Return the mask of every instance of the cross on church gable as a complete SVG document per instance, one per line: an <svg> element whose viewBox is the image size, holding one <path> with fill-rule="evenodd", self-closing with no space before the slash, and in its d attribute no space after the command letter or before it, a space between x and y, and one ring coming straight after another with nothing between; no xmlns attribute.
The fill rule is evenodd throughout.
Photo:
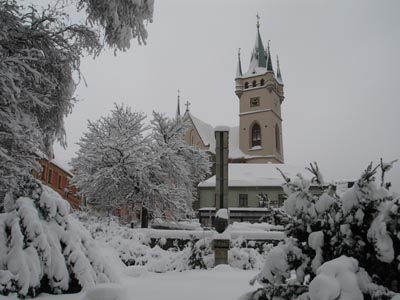
<svg viewBox="0 0 400 300"><path fill-rule="evenodd" d="M186 108L186 111L189 111L189 106L192 104L188 101L187 100L185 104Z"/></svg>

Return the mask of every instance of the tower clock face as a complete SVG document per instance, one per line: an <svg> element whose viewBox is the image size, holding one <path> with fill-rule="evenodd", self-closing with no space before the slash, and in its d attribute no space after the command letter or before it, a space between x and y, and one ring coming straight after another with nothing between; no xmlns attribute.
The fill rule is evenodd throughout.
<svg viewBox="0 0 400 300"><path fill-rule="evenodd" d="M260 106L260 101L259 97L254 97L250 99L250 107L256 107Z"/></svg>

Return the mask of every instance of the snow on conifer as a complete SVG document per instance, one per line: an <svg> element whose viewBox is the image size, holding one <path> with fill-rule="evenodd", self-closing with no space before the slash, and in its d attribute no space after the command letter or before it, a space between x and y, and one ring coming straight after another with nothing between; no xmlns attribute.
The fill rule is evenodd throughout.
<svg viewBox="0 0 400 300"><path fill-rule="evenodd" d="M35 297L39 292L60 293L74 291L78 291L82 288L87 289L98 283L115 282L117 278L112 268L98 253L97 244L79 222L69 215L70 206L60 195L48 187L28 179L23 187L24 195L19 196L13 209L6 213L0 215L0 293L6 295L14 291L22 298L28 295Z"/></svg>
<svg viewBox="0 0 400 300"><path fill-rule="evenodd" d="M400 260L399 208L400 200L398 195L392 193L387 189L391 185L384 182L385 174L381 174L382 182L379 187L374 180L379 166L373 167L371 163L362 174L359 180L340 197L335 192L334 187L325 185L317 165L313 165L308 169L316 176L312 181L320 187L322 194L318 196L309 192L310 181L306 180L300 175L295 178L285 178L284 190L288 197L284 204L285 209L291 218L285 229L288 239L270 251L267 256L264 268L250 283L257 281L264 287L248 295L246 299L268 299L273 296L285 299L344 299L391 299L400 289ZM386 164L381 161L380 165L382 173L388 171L395 161ZM296 277L289 276L294 272Z"/></svg>

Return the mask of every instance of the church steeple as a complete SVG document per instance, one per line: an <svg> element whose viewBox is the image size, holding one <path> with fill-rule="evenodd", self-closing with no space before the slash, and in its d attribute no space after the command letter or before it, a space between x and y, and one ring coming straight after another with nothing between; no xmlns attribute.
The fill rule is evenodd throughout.
<svg viewBox="0 0 400 300"><path fill-rule="evenodd" d="M238 54L238 62L236 74L236 78L238 78L242 77L242 69L241 64L240 53L240 49L239 47Z"/></svg>
<svg viewBox="0 0 400 300"><path fill-rule="evenodd" d="M255 44L252 53L250 62L249 71L252 73L256 71L255 69L258 68L266 68L266 56L265 52L259 29L260 26L259 21L259 17L257 13L257 32Z"/></svg>
<svg viewBox="0 0 400 300"><path fill-rule="evenodd" d="M239 147L241 151L246 157L246 162L261 163L271 162L274 163L284 163L282 131L282 121L281 108L284 98L284 93L279 64L279 61L277 65L277 73L274 72L269 40L265 48L264 48L261 37L259 20L257 14L257 32L255 44L252 53L248 72L242 73L240 55L238 59L238 65L235 80L235 93L239 99Z"/></svg>
<svg viewBox="0 0 400 300"><path fill-rule="evenodd" d="M279 57L277 55L277 81L282 84L283 84L283 82L281 74L279 61Z"/></svg>

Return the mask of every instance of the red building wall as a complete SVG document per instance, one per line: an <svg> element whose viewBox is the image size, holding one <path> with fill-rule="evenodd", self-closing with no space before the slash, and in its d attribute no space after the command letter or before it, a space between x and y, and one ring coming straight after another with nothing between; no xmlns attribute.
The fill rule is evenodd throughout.
<svg viewBox="0 0 400 300"><path fill-rule="evenodd" d="M82 199L77 193L77 188L73 185L69 183L72 178L72 174L61 168L55 164L46 160L42 159L38 162L42 165L42 173L37 174L37 178L41 180L45 184L50 187L61 195L64 199L68 201L73 208L79 209L82 204Z"/></svg>

